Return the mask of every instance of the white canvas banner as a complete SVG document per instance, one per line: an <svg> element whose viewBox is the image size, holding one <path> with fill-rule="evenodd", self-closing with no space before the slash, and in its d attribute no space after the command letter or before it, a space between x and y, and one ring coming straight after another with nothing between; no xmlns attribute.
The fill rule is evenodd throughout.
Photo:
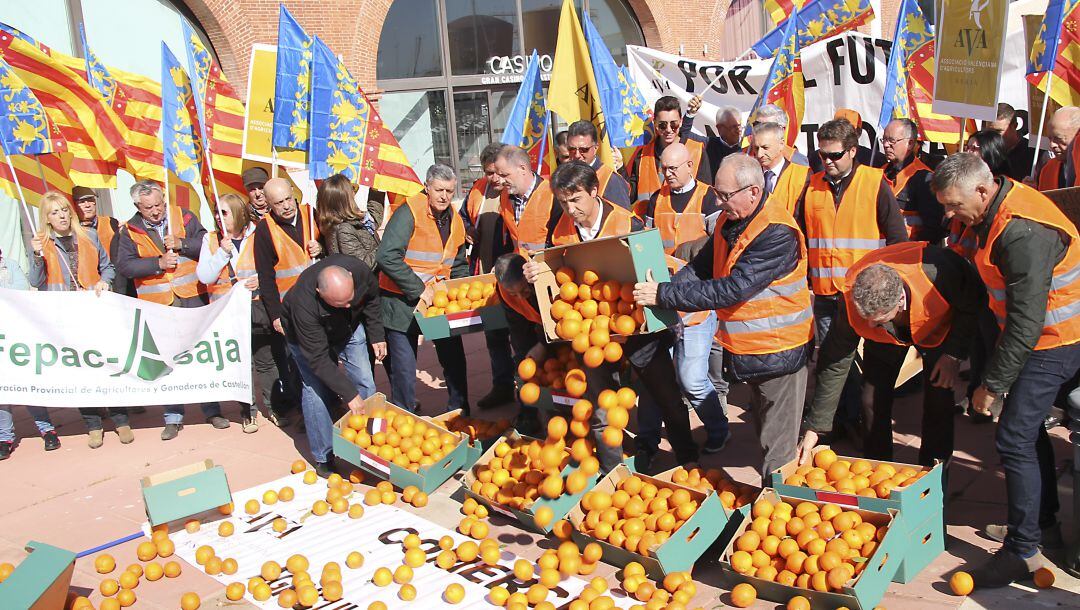
<svg viewBox="0 0 1080 610"><path fill-rule="evenodd" d="M251 377L250 292L238 284L228 295L208 306L188 309L164 306L108 292L98 296L91 291L69 292L38 292L0 289L0 404L70 407L146 406L224 401L251 402Z"/></svg>

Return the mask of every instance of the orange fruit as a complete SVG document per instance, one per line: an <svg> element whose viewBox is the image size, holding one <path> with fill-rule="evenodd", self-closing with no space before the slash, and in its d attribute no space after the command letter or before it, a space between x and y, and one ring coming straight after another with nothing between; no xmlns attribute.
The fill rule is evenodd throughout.
<svg viewBox="0 0 1080 610"><path fill-rule="evenodd" d="M614 323L615 333L621 335L632 335L637 329L637 324L631 316L627 315L620 315L614 319Z"/></svg>
<svg viewBox="0 0 1080 610"><path fill-rule="evenodd" d="M465 598L465 591L462 585L454 583L447 586L443 596L446 602L453 604L458 604Z"/></svg>
<svg viewBox="0 0 1080 610"><path fill-rule="evenodd" d="M101 554L95 560L94 564L96 572L103 574L111 573L115 568L115 560L110 554Z"/></svg>
<svg viewBox="0 0 1080 610"><path fill-rule="evenodd" d="M107 598L100 601L99 610L120 610L121 608L120 602L114 598Z"/></svg>
<svg viewBox="0 0 1080 610"><path fill-rule="evenodd" d="M620 361L623 355L623 350L621 344L614 342L608 342L603 349L603 354L605 362L614 363Z"/></svg>
<svg viewBox="0 0 1080 610"><path fill-rule="evenodd" d="M757 593L755 588L751 585L747 583L739 583L731 590L731 605L740 608L746 608L753 604L756 600Z"/></svg>
<svg viewBox="0 0 1080 610"><path fill-rule="evenodd" d="M163 567L163 572L166 577L171 578L175 578L181 574L181 567L179 563L175 561L171 561L166 563Z"/></svg>
<svg viewBox="0 0 1080 610"><path fill-rule="evenodd" d="M619 430L623 430L627 427L629 419L629 415L626 409L622 405L608 410L607 413L607 419L608 425Z"/></svg>
<svg viewBox="0 0 1080 610"><path fill-rule="evenodd" d="M603 348L593 345L583 354L583 361L586 366L590 368L596 368L605 362Z"/></svg>
<svg viewBox="0 0 1080 610"><path fill-rule="evenodd" d="M357 569L363 565L364 561L364 557L361 553L357 551L353 551L347 556L346 561L346 565L351 569Z"/></svg>
<svg viewBox="0 0 1080 610"><path fill-rule="evenodd" d="M119 576L118 581L121 589L133 589L137 587L139 583L139 576L131 571L125 571Z"/></svg>
<svg viewBox="0 0 1080 610"><path fill-rule="evenodd" d="M307 469L307 464L302 460L297 460L292 463L291 468L291 473L296 474L303 472ZM360 426L350 426L351 427L357 428ZM350 424L353 422L350 418Z"/></svg>
<svg viewBox="0 0 1080 610"><path fill-rule="evenodd" d="M842 565L829 571L826 576L826 581L830 589L837 590L841 590L851 577L847 567Z"/></svg>
<svg viewBox="0 0 1080 610"><path fill-rule="evenodd" d="M560 416L555 416L550 419L547 426L548 438L555 441L562 439L566 436L568 426L566 420Z"/></svg>
<svg viewBox="0 0 1080 610"><path fill-rule="evenodd" d="M811 606L809 601L805 596L798 595L791 598L786 605L786 610L810 610Z"/></svg>
<svg viewBox="0 0 1080 610"><path fill-rule="evenodd" d="M602 439L605 445L612 447L621 447L623 440L623 434L622 430L609 426L603 430Z"/></svg>
<svg viewBox="0 0 1080 610"><path fill-rule="evenodd" d="M734 570L741 574L749 574L754 568L751 554L746 551L740 550L733 553L730 560L731 565Z"/></svg>
<svg viewBox="0 0 1080 610"><path fill-rule="evenodd" d="M414 495L411 505L417 508L421 508L426 506L428 502L428 495L423 492L419 492Z"/></svg>
<svg viewBox="0 0 1080 610"><path fill-rule="evenodd" d="M567 283L574 282L576 279L576 273L572 268L564 266L558 269L555 274L556 283L560 286Z"/></svg>
<svg viewBox="0 0 1080 610"><path fill-rule="evenodd" d="M192 592L182 594L180 601L180 606L182 610L196 610L201 606L201 601L198 595Z"/></svg>
<svg viewBox="0 0 1080 610"><path fill-rule="evenodd" d="M560 298L564 301L572 303L577 300L579 291L578 285L571 282L567 282L560 287Z"/></svg>
<svg viewBox="0 0 1080 610"><path fill-rule="evenodd" d="M120 587L116 579L103 579L99 585L99 589L103 596L110 597L116 594Z"/></svg>
<svg viewBox="0 0 1080 610"><path fill-rule="evenodd" d="M551 523L554 517L554 512L549 506L541 506L536 511L534 515L534 521L539 528L544 529Z"/></svg>
<svg viewBox="0 0 1080 610"><path fill-rule="evenodd" d="M148 581L158 581L164 574L162 565L156 562L152 562L145 565L144 575Z"/></svg>
<svg viewBox="0 0 1080 610"><path fill-rule="evenodd" d="M535 375L537 368L535 360L530 357L525 357L519 364L517 370L519 377L523 380L529 380Z"/></svg>
<svg viewBox="0 0 1080 610"><path fill-rule="evenodd" d="M190 519L185 522L185 530L189 533L194 533L200 530L201 525L199 519Z"/></svg>
<svg viewBox="0 0 1080 610"><path fill-rule="evenodd" d="M826 470L834 463L836 462L838 458L836 453L830 449L824 449L814 454L814 465L819 468Z"/></svg>
<svg viewBox="0 0 1080 610"><path fill-rule="evenodd" d="M1046 589L1053 586L1055 582L1055 575L1051 570L1045 567L1039 567L1034 573L1034 582L1036 586L1041 589Z"/></svg>
<svg viewBox="0 0 1080 610"><path fill-rule="evenodd" d="M535 383L531 382L527 382L520 387L519 394L521 401L525 404L534 404L540 399L540 387Z"/></svg>
<svg viewBox="0 0 1080 610"><path fill-rule="evenodd" d="M949 581L950 587L954 594L960 596L967 596L974 590L974 583L972 578L967 572L959 571L952 575Z"/></svg>
<svg viewBox="0 0 1080 610"><path fill-rule="evenodd" d="M250 499L245 504L245 512L250 515L254 515L259 511L260 505L258 501L254 499Z"/></svg>
<svg viewBox="0 0 1080 610"><path fill-rule="evenodd" d="M231 601L238 601L243 598L245 591L244 584L237 582L228 585L226 589L226 598Z"/></svg>

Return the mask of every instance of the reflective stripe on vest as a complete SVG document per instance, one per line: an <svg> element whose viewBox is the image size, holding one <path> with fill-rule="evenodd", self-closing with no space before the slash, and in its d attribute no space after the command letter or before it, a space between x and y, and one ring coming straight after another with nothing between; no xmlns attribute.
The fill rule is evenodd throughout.
<svg viewBox="0 0 1080 610"><path fill-rule="evenodd" d="M710 187L699 180L688 201L682 213L675 212L671 204L671 190L667 182L659 189L653 215L654 223L660 234L665 254L672 255L679 245L695 240L707 235L702 209L703 201Z"/></svg>
<svg viewBox="0 0 1080 610"><path fill-rule="evenodd" d="M1048 160L1042 169L1039 174L1038 189L1041 191L1053 190L1061 188L1061 171L1063 158L1059 156Z"/></svg>
<svg viewBox="0 0 1080 610"><path fill-rule="evenodd" d="M847 269L869 252L886 244L877 222L877 199L883 176L883 171L858 164L838 207L834 202L834 198L823 172L814 174L806 191L804 210L810 274L813 293L820 295L835 295L843 286Z"/></svg>
<svg viewBox="0 0 1080 610"><path fill-rule="evenodd" d="M654 193L660 189L663 183L659 171L655 149L655 139L635 150L627 166L632 167L637 163L637 176L636 193L631 193L635 201L648 201ZM702 142L691 139L687 139L682 142L687 148L690 153L695 173L700 166L704 146Z"/></svg>
<svg viewBox="0 0 1080 610"><path fill-rule="evenodd" d="M504 188L500 196L500 211L506 228L518 251L524 255L542 250L546 247L548 238L548 223L551 217L554 201L548 180L541 179L527 201L519 222L515 220L513 203L509 200L509 191Z"/></svg>
<svg viewBox="0 0 1080 610"><path fill-rule="evenodd" d="M198 282L196 271L196 261L178 253L178 264L172 271L162 271L154 275L140 278L133 278L138 298L165 305L171 305L176 297L185 298L193 298L205 293L205 286ZM128 234L136 246L140 258L158 258L164 253L144 230L128 224ZM178 206L169 206L169 230L176 237L182 239L187 237L183 214Z"/></svg>
<svg viewBox="0 0 1080 610"><path fill-rule="evenodd" d="M529 321L535 324L542 324L542 319L538 311L534 309L528 300L516 295L511 295L504 290L501 285L497 285L497 290L500 298L505 305Z"/></svg>
<svg viewBox="0 0 1080 610"><path fill-rule="evenodd" d="M723 347L733 354L756 355L781 352L802 346L813 338L813 315L810 292L806 283L807 263L807 251L798 227L791 215L779 206L763 205L730 250L726 240L721 239L718 226L714 246L713 274L718 278L728 277L743 251L770 225L779 224L790 227L795 231L799 250L799 258L795 269L783 277L778 278L751 299L717 311L718 323L717 338ZM726 222L726 215L722 215L721 223Z"/></svg>
<svg viewBox="0 0 1080 610"><path fill-rule="evenodd" d="M244 243L244 247L232 268L237 282L241 282L257 274L254 263L254 239L250 238ZM220 298L230 291L234 283L231 279L229 271L230 263L227 263L221 270L217 279L214 284L207 287L211 303ZM211 256L215 254L220 247L220 242L216 233L207 233ZM258 288L251 292L253 300L258 298Z"/></svg>
<svg viewBox="0 0 1080 610"><path fill-rule="evenodd" d="M460 215L450 210L451 224L449 237L444 245L438 226L431 214L426 195L423 194L409 198L406 207L413 218L414 227L405 251L403 260L423 284L429 285L438 280L448 279L458 252L465 241L464 225ZM380 287L393 293L402 294L401 290L385 271L380 276Z"/></svg>
<svg viewBox="0 0 1080 610"><path fill-rule="evenodd" d="M890 181L891 190L897 198L904 192L910 179L917 173L924 170L929 171L929 167L924 164L920 159L915 158L897 173L895 182ZM909 239L913 237L916 227L921 227L923 223L922 219L917 209L908 209L901 207L900 211L905 223L907 230L907 235Z"/></svg>
<svg viewBox="0 0 1080 610"><path fill-rule="evenodd" d="M76 244L77 269L69 269L66 258L62 261L60 252L52 238L48 238L44 242L42 250L42 257L45 264L46 276L46 291L63 291L68 290L68 283L65 279L65 270L75 273L75 283L77 288L86 289L93 288L100 280L98 250L90 238L77 232L73 232Z"/></svg>
<svg viewBox="0 0 1080 610"><path fill-rule="evenodd" d="M598 199L601 204L601 214L605 204L610 207L610 211L603 221L603 225L595 239L625 235L631 232L632 215L627 210L609 202ZM552 245L559 246L580 243L581 241L577 228L569 214L563 214L552 232Z"/></svg>
<svg viewBox="0 0 1080 610"><path fill-rule="evenodd" d="M1064 258L1054 267L1042 333L1034 350L1045 350L1080 342L1080 234L1073 223L1048 199L1039 192L1024 185L1013 182L1009 191L1001 202L989 230L985 245L978 249L974 258L976 266L988 290L989 304L1003 330L1005 324L1007 299L1005 279L990 259L994 244L1005 228L1015 218L1023 218L1057 230L1068 237L1068 246Z"/></svg>
<svg viewBox="0 0 1080 610"><path fill-rule="evenodd" d="M264 218L267 223L272 242L278 259L274 267L275 279L280 298L284 299L289 290L294 286L300 274L313 263L305 246L299 244L280 227L271 214L267 214ZM296 212L301 221L302 240L306 241L311 236L316 236L312 229L310 222L309 206L301 203Z"/></svg>
<svg viewBox="0 0 1080 610"><path fill-rule="evenodd" d="M899 340L883 328L871 324L857 312L851 288L862 271L875 264L885 265L897 272L907 288L908 295L907 306L911 336L915 345L925 348L935 348L943 342L951 327L952 311L949 304L937 290L923 268L923 257L928 244L923 241L894 244L876 251L864 257L849 271L843 293L849 323L859 336L880 343L902 345L911 345Z"/></svg>

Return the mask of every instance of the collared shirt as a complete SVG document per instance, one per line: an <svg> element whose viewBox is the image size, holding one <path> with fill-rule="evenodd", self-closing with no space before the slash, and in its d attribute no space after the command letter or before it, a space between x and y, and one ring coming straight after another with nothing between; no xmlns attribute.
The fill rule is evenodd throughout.
<svg viewBox="0 0 1080 610"><path fill-rule="evenodd" d="M672 188L671 191L674 194L682 194L690 192L697 186L697 182L693 177L689 182L682 187L678 188Z"/></svg>
<svg viewBox="0 0 1080 610"><path fill-rule="evenodd" d="M520 222L521 217L528 201L531 195L540 182L540 177L534 174L534 179L529 189L524 193L520 195L509 195L510 199L513 204L513 209L516 222Z"/></svg>
<svg viewBox="0 0 1080 610"><path fill-rule="evenodd" d="M598 200L600 204L597 215L596 221L592 227L585 227L575 221L574 223L577 231L582 242L591 241L597 237L601 229L603 223L604 209L602 202Z"/></svg>
<svg viewBox="0 0 1080 610"><path fill-rule="evenodd" d="M155 224L151 223L143 216L143 223L148 230L154 230L158 234L160 239L163 241L166 234L167 224L167 215L159 223Z"/></svg>
<svg viewBox="0 0 1080 610"><path fill-rule="evenodd" d="M764 192L766 197L774 191L779 178L787 162L782 156L774 167L763 170L765 178L765 187Z"/></svg>

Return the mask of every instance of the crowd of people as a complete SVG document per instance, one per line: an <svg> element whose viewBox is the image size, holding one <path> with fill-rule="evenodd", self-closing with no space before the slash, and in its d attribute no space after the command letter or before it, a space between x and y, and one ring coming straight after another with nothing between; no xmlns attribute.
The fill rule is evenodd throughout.
<svg viewBox="0 0 1080 610"><path fill-rule="evenodd" d="M871 149L858 144L862 118L846 109L820 127L809 159L785 143L786 114L770 104L753 114L746 145L739 110L723 107L715 114L716 137L700 137L689 129L702 101L661 97L653 107L653 137L616 168L600 162L598 130L588 121L574 122L556 141L560 163L548 179L536 173L526 150L493 143L480 154L483 173L455 210L458 175L442 163L427 168L423 192L401 200L373 191L362 206L344 175L320 183L314 207L298 202L292 184L255 167L242 175L249 197L222 196L213 232L188 211L166 205L160 184L140 180L129 191L137 212L125 222L99 214L95 192L82 188L43 196L27 274L10 258L0 259L0 286L19 289L113 291L171 307L200 307L242 284L251 292L254 397L241 411L243 432L257 431L260 403L269 422L284 428L297 405L319 475L334 471L330 431L335 417L375 393L375 363L386 366L392 403L419 413L415 390L419 331L413 315L419 303L432 304L435 281L493 272L510 327L486 332L493 389L475 404L481 410L515 401L514 366L528 356L540 362L548 351L533 284L549 269L531 258L539 250L656 228L673 274L671 282L635 284L635 303L680 312L677 328L626 337L622 360L587 369L587 399L618 386L626 367L642 387L632 448L636 469L650 473L665 432L677 462L689 467L703 454L721 453L732 435L727 416L728 384L745 383L750 391L749 413L760 445L762 477L792 460L806 461L816 445L845 433L858 437L865 457L891 461L894 388L910 346L919 351L925 373L919 464L949 463L954 448L955 390L965 394L971 418L988 422L999 411L996 440L1008 492L1007 522L986 529L1004 543L992 559L972 571L977 587L998 587L1027 577L1045 561L1039 549L1061 545L1054 459L1044 420L1055 402L1074 409L1074 444L1080 439L1077 381L1080 352L1080 233L1044 192L1078 184L1080 107L1061 108L1048 120L1049 153L1036 160L1008 104L957 152L940 159L927 154L911 119L893 119ZM432 341L448 387L445 408L471 412L464 346L459 335ZM133 442L127 409L81 409L91 448L103 446L103 418L111 418L121 443ZM624 448L602 442L606 413L597 408L590 423L604 471L622 461ZM524 435L540 434L546 415L522 403L514 425ZM161 440L174 439L183 429L184 405L165 406ZM29 409L50 451L61 444L45 409ZM14 439L9 408L0 409L0 460L11 454ZM230 427L218 404L202 404L202 416L215 428ZM693 438L688 408L697 412L705 432L701 446ZM1074 570L1080 560L1075 544L1067 562Z"/></svg>

